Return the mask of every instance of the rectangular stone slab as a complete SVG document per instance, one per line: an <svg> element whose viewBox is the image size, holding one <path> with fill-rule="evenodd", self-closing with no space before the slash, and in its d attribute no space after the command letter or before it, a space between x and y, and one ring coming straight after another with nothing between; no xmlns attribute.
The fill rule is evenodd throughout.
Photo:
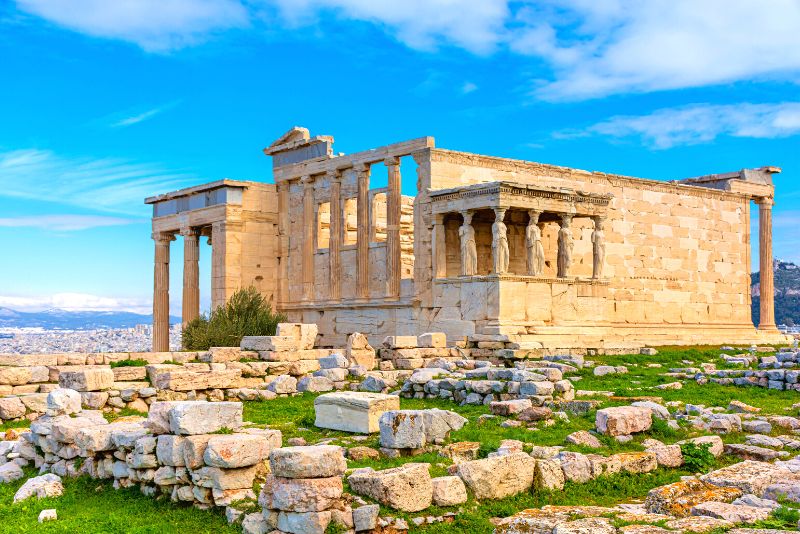
<svg viewBox="0 0 800 534"><path fill-rule="evenodd" d="M379 431L379 420L381 415L387 411L399 409L399 396L365 392L336 392L321 395L315 399L315 410L316 418L315 423L317 427L356 433L374 433Z"/></svg>

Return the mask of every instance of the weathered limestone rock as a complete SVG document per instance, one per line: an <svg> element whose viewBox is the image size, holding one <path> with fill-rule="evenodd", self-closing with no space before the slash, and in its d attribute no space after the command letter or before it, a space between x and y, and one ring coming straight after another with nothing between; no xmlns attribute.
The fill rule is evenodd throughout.
<svg viewBox="0 0 800 534"><path fill-rule="evenodd" d="M709 447L709 452L715 457L720 457L724 451L724 445L722 439L718 436L702 436L700 437L694 438L677 442L676 445L682 445L686 443L692 443L699 446L708 445Z"/></svg>
<svg viewBox="0 0 800 534"><path fill-rule="evenodd" d="M78 429L74 437L74 442L77 447L87 451L98 452L114 450L116 446L113 439L114 432L144 430L143 423L135 421L129 422L124 421L103 425L101 424Z"/></svg>
<svg viewBox="0 0 800 534"><path fill-rule="evenodd" d="M671 445L663 445L663 444L645 448L647 451L655 455L658 465L666 467L680 467L683 463L683 458L680 446L675 444Z"/></svg>
<svg viewBox="0 0 800 534"><path fill-rule="evenodd" d="M192 483L201 487L222 490L231 490L236 489L251 488L257 471L257 466L248 467L233 469L225 469L216 467L205 466L191 472Z"/></svg>
<svg viewBox="0 0 800 534"><path fill-rule="evenodd" d="M57 509L46 509L41 511L38 517L38 523L42 523L50 521L57 521Z"/></svg>
<svg viewBox="0 0 800 534"><path fill-rule="evenodd" d="M334 383L328 378L321 376L305 376L297 384L297 390L301 392L321 392L332 391L334 388Z"/></svg>
<svg viewBox="0 0 800 534"><path fill-rule="evenodd" d="M559 524L552 531L553 534L616 534L617 529L611 525L609 520L604 518L584 518L577 520Z"/></svg>
<svg viewBox="0 0 800 534"><path fill-rule="evenodd" d="M528 408L532 408L532 403L530 399L512 399L514 400L498 401L494 401L490 403L490 410L494 415L508 416L519 413Z"/></svg>
<svg viewBox="0 0 800 534"><path fill-rule="evenodd" d="M111 389L114 383L114 376L111 368L89 368L81 370L63 371L58 375L59 387L81 392L94 391L102 391Z"/></svg>
<svg viewBox="0 0 800 534"><path fill-rule="evenodd" d="M446 334L441 332L432 332L430 333L424 333L417 336L417 346L424 348L445 348L447 344Z"/></svg>
<svg viewBox="0 0 800 534"><path fill-rule="evenodd" d="M559 463L553 460L537 459L535 465L533 487L538 489L555 490L563 489L565 482L565 478L564 473Z"/></svg>
<svg viewBox="0 0 800 534"><path fill-rule="evenodd" d="M238 369L215 370L210 372L201 372L193 371L183 368L161 370L153 373L153 385L159 389L177 391L190 391L212 389L224 389L234 387L237 381L241 379L242 370Z"/></svg>
<svg viewBox="0 0 800 534"><path fill-rule="evenodd" d="M15 494L13 501L17 503L33 497L41 498L50 497L57 497L63 495L63 487L61 479L58 475L48 473L44 475L39 476L28 479L18 490Z"/></svg>
<svg viewBox="0 0 800 534"><path fill-rule="evenodd" d="M297 343L297 347L301 350L309 350L314 348L315 343L318 332L318 327L316 324L286 323L279 323L277 326L276 336L289 337L295 339Z"/></svg>
<svg viewBox="0 0 800 534"><path fill-rule="evenodd" d="M567 480L578 483L585 483L593 478L593 474L592 464L587 456L580 453L570 452L565 451L558 454L558 459L560 460L562 470L566 479Z"/></svg>
<svg viewBox="0 0 800 534"><path fill-rule="evenodd" d="M375 529L378 524L378 520L380 509L379 505L365 505L353 509L352 513L353 515L354 528L356 532L369 531Z"/></svg>
<svg viewBox="0 0 800 534"><path fill-rule="evenodd" d="M770 510L768 509L744 505L737 505L720 502L709 501L711 502L701 503L693 507L691 513L696 516L706 516L729 521L732 523L752 523L758 521L767 519L770 515Z"/></svg>
<svg viewBox="0 0 800 534"><path fill-rule="evenodd" d="M343 494L343 485L341 476L321 478L315 478L295 479L276 477L272 475L268 475L261 492L259 503L265 508L294 512L316 512L328 510L336 504Z"/></svg>
<svg viewBox="0 0 800 534"><path fill-rule="evenodd" d="M332 514L330 511L298 513L281 511L278 516L278 530L284 532L291 534L324 534L331 521Z"/></svg>
<svg viewBox="0 0 800 534"><path fill-rule="evenodd" d="M466 502L468 498L465 485L461 478L457 476L446 476L431 479L433 491L433 503L438 506L454 506Z"/></svg>
<svg viewBox="0 0 800 534"><path fill-rule="evenodd" d="M283 447L272 450L270 454L270 464L272 472L276 477L289 478L323 478L341 476L346 471L347 467L342 448L330 445Z"/></svg>
<svg viewBox="0 0 800 534"><path fill-rule="evenodd" d="M433 494L433 488L429 471L429 464L408 463L400 467L379 471L368 468L355 470L348 478L349 485L355 493L369 497L387 506L406 512L415 512L423 510L432 504Z"/></svg>
<svg viewBox="0 0 800 534"><path fill-rule="evenodd" d="M46 414L51 416L66 415L70 415L81 411L82 399L81 394L74 390L70 389L57 388L47 394L47 403Z"/></svg>
<svg viewBox="0 0 800 534"><path fill-rule="evenodd" d="M713 471L701 477L703 481L719 486L737 488L743 492L761 496L769 485L790 479L795 478L790 472L769 463L747 460L736 464Z"/></svg>
<svg viewBox="0 0 800 534"><path fill-rule="evenodd" d="M280 446L280 433L276 435L242 434L220 435L215 436L208 440L204 455L206 465L226 468L234 468L254 465L269 458L270 452ZM278 437L276 444L275 440L270 437Z"/></svg>
<svg viewBox="0 0 800 534"><path fill-rule="evenodd" d="M30 368L26 367L0 367L0 385L20 386L28 383L31 381L32 375Z"/></svg>
<svg viewBox="0 0 800 534"><path fill-rule="evenodd" d="M604 446L596 436L587 431L583 430L574 432L568 435L564 440L568 443L593 448L601 448Z"/></svg>
<svg viewBox="0 0 800 534"><path fill-rule="evenodd" d="M649 513L664 514L679 517L685 517L691 514L692 508L700 503L712 501L725 502L730 502L742 496L742 491L735 488L716 486L695 478L689 478L681 481L655 488L649 491L645 501L645 506Z"/></svg>
<svg viewBox="0 0 800 534"><path fill-rule="evenodd" d="M267 386L267 390L277 394L292 394L297 392L297 380L295 377L288 375L279 375Z"/></svg>
<svg viewBox="0 0 800 534"><path fill-rule="evenodd" d="M439 443L445 440L451 430L458 430L466 424L467 420L454 412L436 409L427 410L401 410L389 411L382 415L379 421L380 431L380 442L383 447L405 449L416 449L424 447L427 443Z"/></svg>
<svg viewBox="0 0 800 534"><path fill-rule="evenodd" d="M627 435L648 430L652 425L652 411L648 408L629 406L606 408L597 411L596 416L596 427L599 432L613 436Z"/></svg>
<svg viewBox="0 0 800 534"><path fill-rule="evenodd" d="M178 403L169 410L170 431L175 434L184 435L193 435L213 433L223 429L239 429L242 425L242 404L238 402L221 402L187 401Z"/></svg>
<svg viewBox="0 0 800 534"><path fill-rule="evenodd" d="M182 452L184 465L190 469L198 469L204 465L204 455L209 440L215 436L211 435L195 435L184 437L182 443Z"/></svg>
<svg viewBox="0 0 800 534"><path fill-rule="evenodd" d="M666 522L665 526L670 529L682 532L687 532L702 533L714 531L716 529L727 529L733 526L733 523L720 519L704 516L693 516L672 520Z"/></svg>
<svg viewBox="0 0 800 534"><path fill-rule="evenodd" d="M169 434L165 434L157 436L156 452L156 456L160 464L167 466L177 467L181 467L185 466L184 452L186 437Z"/></svg>
<svg viewBox="0 0 800 534"><path fill-rule="evenodd" d="M26 414L26 407L18 397L6 397L4 398L0 398L0 419L5 420L15 419L22 417Z"/></svg>
<svg viewBox="0 0 800 534"><path fill-rule="evenodd" d="M530 489L533 483L536 460L524 453L514 453L510 454L460 463L457 467L457 473L472 491L477 499L498 499L514 495Z"/></svg>
<svg viewBox="0 0 800 534"><path fill-rule="evenodd" d="M375 352L368 342L367 337L360 333L356 332L349 335L347 341L345 355L353 366L363 366L365 369L370 370L375 368Z"/></svg>
<svg viewBox="0 0 800 534"><path fill-rule="evenodd" d="M17 463L13 462L10 462L0 465L0 483L9 483L20 479L24 477L24 473L21 468Z"/></svg>
<svg viewBox="0 0 800 534"><path fill-rule="evenodd" d="M399 397L395 395L387 395L378 393L360 392L338 392L319 395L314 402L316 418L314 424L318 427L349 432L366 433L379 432L379 419L387 411L399 409Z"/></svg>

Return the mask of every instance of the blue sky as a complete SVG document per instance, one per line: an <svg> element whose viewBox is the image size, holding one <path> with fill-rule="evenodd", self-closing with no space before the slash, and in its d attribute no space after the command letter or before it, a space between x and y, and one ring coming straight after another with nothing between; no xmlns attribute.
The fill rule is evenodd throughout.
<svg viewBox="0 0 800 534"><path fill-rule="evenodd" d="M152 284L152 245L145 196L224 177L271 181L271 162L260 151L294 124L336 137L336 151L352 152L427 134L441 147L659 179L674 179L772 164L784 168L776 179L775 256L800 262L800 149L800 1L774 0L767 4L740 0L567 1L345 0L20 0L0 2L0 238L6 255L0 263L0 305L20 309L46 308L150 310ZM180 312L180 268L173 269L172 313ZM208 247L202 248L201 276L208 280ZM181 265L180 246L175 246L171 261ZM415 180L406 178L403 189L412 195Z"/></svg>

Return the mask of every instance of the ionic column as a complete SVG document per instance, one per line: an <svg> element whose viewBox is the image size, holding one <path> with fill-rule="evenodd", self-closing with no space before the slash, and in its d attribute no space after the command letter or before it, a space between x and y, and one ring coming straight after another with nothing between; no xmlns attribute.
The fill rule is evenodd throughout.
<svg viewBox="0 0 800 534"><path fill-rule="evenodd" d="M759 249L760 271L760 318L758 330L776 331L774 315L774 282L772 240L772 208L775 199L768 197L755 200L759 207Z"/></svg>
<svg viewBox="0 0 800 534"><path fill-rule="evenodd" d="M301 250L302 258L301 269L301 273L303 285L303 300L313 300L314 254L314 228L315 224L314 217L314 185L312 177L307 175L302 177L303 191L303 240Z"/></svg>
<svg viewBox="0 0 800 534"><path fill-rule="evenodd" d="M200 300L199 277L199 230L196 228L183 228L180 233L183 237L184 245L184 260L183 281L182 304L182 320L184 326L199 316Z"/></svg>
<svg viewBox="0 0 800 534"><path fill-rule="evenodd" d="M432 245L432 257L434 278L444 278L447 276L446 261L446 246L444 220L444 214L433 214Z"/></svg>
<svg viewBox="0 0 800 534"><path fill-rule="evenodd" d="M386 297L390 299L400 298L401 267L401 250L400 229L401 207L401 179L399 159L395 157L389 157L383 161L388 170L387 219L386 277L387 275L387 282Z"/></svg>
<svg viewBox="0 0 800 534"><path fill-rule="evenodd" d="M152 352L169 352L169 276L170 242L175 239L173 234L165 232L154 232L151 236L155 243L154 266L153 326L152 333Z"/></svg>
<svg viewBox="0 0 800 534"><path fill-rule="evenodd" d="M370 289L369 284L369 201L368 194L369 186L370 168L369 164L360 164L355 167L357 178L357 243L356 247L357 257L356 286L356 297L365 299L369 298Z"/></svg>
<svg viewBox="0 0 800 534"><path fill-rule="evenodd" d="M341 189L341 177L339 171L328 171L328 178L330 186L330 195L329 260L330 285L329 296L331 300L341 300L340 282L341 278L341 267L340 250L342 238L342 210L340 205Z"/></svg>

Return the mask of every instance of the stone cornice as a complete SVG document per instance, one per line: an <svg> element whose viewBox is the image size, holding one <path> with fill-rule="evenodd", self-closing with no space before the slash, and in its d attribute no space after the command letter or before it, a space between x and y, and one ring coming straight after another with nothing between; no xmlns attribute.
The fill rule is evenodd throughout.
<svg viewBox="0 0 800 534"><path fill-rule="evenodd" d="M591 178L604 179L616 187L633 187L646 190L690 195L705 198L748 201L750 196L739 193L717 190L696 186L666 182L650 179L632 177L593 171L588 171L548 164L461 152L437 148L428 148L413 155L417 161L425 159L425 154L429 155L430 162L446 162L492 169L497 170L541 175L569 179Z"/></svg>
<svg viewBox="0 0 800 534"><path fill-rule="evenodd" d="M545 198L574 203L588 203L606 207L614 196L610 194L596 194L580 191L560 189L529 185L505 181L501 181L442 190L429 190L428 194L433 202L437 202L498 194L517 196Z"/></svg>

